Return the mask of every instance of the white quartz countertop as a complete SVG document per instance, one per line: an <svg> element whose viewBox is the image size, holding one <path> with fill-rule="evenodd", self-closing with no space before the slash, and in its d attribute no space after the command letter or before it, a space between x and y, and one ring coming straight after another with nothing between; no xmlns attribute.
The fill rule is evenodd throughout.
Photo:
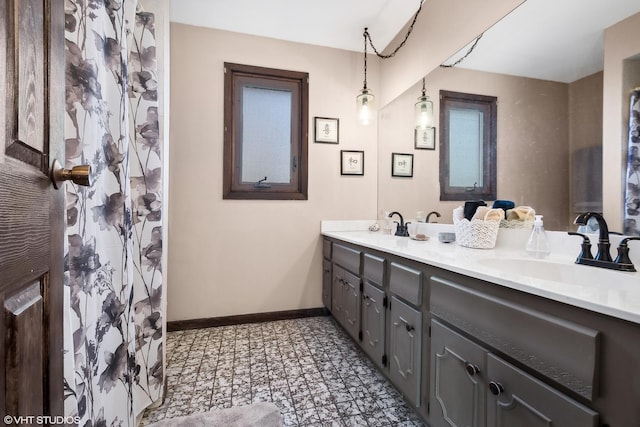
<svg viewBox="0 0 640 427"><path fill-rule="evenodd" d="M368 231L363 225L374 221L345 222L322 222L322 234L328 237L395 255L510 288L625 320L640 324L640 272L622 272L575 264L581 240L573 238L565 238L566 233L554 233L551 240L556 248L548 258L540 260L529 257L519 246L500 241L527 239L523 230L500 232L498 245L493 249L474 249L462 247L454 243L442 243L438 241L438 231L452 230L443 225L433 227L426 234L430 237L428 241L418 241L408 238ZM612 254L615 258L616 244L612 244ZM640 248L634 247L635 251L640 253ZM519 237L511 238L519 233ZM502 239L501 235L509 236Z"/></svg>

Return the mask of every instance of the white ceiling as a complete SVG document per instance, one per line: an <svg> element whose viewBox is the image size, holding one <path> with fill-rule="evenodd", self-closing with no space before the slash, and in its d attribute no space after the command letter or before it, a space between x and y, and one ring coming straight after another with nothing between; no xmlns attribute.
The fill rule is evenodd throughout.
<svg viewBox="0 0 640 427"><path fill-rule="evenodd" d="M635 13L640 12L640 0L528 0L484 34L475 51L459 67L565 82L570 82L602 69L603 29ZM383 50L413 16L419 7L421 0L171 0L170 21L285 40L357 51L363 51L363 30L367 26L377 48ZM428 1L420 15L428 13Z"/></svg>
<svg viewBox="0 0 640 427"><path fill-rule="evenodd" d="M458 67L569 83L602 70L603 64L604 29L640 11L640 0L528 0L488 30L480 40L475 50ZM467 46L444 63L451 63L464 54L470 46Z"/></svg>
<svg viewBox="0 0 640 427"><path fill-rule="evenodd" d="M363 31L367 26L378 51L384 49L393 38L414 15L420 4L420 0L229 0L171 0L170 20L176 22L279 39L356 51L362 51L364 47Z"/></svg>

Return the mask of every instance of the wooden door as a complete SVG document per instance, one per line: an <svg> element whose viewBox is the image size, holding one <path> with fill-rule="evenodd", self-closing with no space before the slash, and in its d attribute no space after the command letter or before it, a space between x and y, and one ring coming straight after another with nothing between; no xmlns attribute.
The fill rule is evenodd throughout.
<svg viewBox="0 0 640 427"><path fill-rule="evenodd" d="M64 92L64 0L0 0L0 65L5 68L0 76L0 212L0 356L4 366L0 373L0 415L6 424L8 416L18 417L61 416L63 411L62 312L63 288L63 192L54 189L48 175L51 164L56 157L64 164L63 142ZM20 424L27 425L38 423L33 419ZM19 424L15 418L7 424Z"/></svg>

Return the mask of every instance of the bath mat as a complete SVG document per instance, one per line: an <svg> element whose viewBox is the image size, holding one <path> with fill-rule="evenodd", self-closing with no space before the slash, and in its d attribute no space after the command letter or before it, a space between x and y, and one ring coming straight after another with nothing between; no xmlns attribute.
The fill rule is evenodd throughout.
<svg viewBox="0 0 640 427"><path fill-rule="evenodd" d="M282 417L277 407L273 403L259 402L251 405L234 407L222 409L215 409L207 412L162 420L158 422L150 424L149 427L259 427L283 427Z"/></svg>

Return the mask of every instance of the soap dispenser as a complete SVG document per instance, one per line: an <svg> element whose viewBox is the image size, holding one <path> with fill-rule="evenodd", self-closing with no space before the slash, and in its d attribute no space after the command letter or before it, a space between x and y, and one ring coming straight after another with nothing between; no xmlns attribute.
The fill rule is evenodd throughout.
<svg viewBox="0 0 640 427"><path fill-rule="evenodd" d="M550 253L550 247L548 239L543 226L542 215L535 215L534 225L531 233L527 241L525 249L528 255L537 258L546 258Z"/></svg>

